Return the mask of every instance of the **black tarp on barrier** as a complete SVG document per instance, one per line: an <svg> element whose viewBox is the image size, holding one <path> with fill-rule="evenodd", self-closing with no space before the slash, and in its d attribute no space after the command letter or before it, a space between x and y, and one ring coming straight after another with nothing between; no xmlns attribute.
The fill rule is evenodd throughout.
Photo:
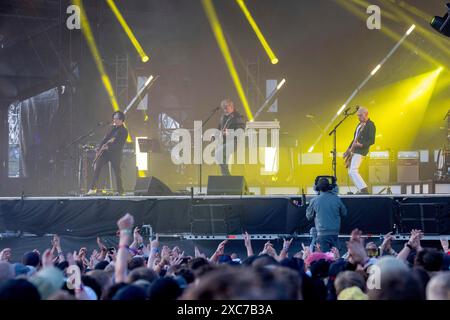
<svg viewBox="0 0 450 320"><path fill-rule="evenodd" d="M220 198L208 197L191 199L187 197L137 198L126 198L113 197L109 198L66 198L0 199L0 232L4 230L28 232L39 235L55 233L75 237L86 237L112 235L117 230L116 222L126 212L134 214L136 225L151 224L154 232L165 233L190 233L193 211L206 207L225 207L239 217L239 225L234 225L233 233L247 231L252 234L275 234L308 233L313 223L305 218L306 208L294 205L292 199L285 197L238 197ZM369 234L383 234L391 231L401 198L375 196L371 197L342 197L348 211L348 216L343 219L341 226L341 234L349 234L353 228L358 228ZM446 196L439 200L449 202ZM414 201L425 199L416 197Z"/></svg>

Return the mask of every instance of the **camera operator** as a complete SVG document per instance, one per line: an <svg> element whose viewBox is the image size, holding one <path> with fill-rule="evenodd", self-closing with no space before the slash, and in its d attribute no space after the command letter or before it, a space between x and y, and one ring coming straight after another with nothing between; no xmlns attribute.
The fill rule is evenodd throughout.
<svg viewBox="0 0 450 320"><path fill-rule="evenodd" d="M320 194L312 199L306 211L306 216L308 220L312 220L314 217L315 226L317 233L317 242L320 246L321 252L329 252L332 247L337 247L340 228L341 218L347 214L347 210L345 206L338 195L334 192L335 186L330 184L329 178L318 178L315 188Z"/></svg>

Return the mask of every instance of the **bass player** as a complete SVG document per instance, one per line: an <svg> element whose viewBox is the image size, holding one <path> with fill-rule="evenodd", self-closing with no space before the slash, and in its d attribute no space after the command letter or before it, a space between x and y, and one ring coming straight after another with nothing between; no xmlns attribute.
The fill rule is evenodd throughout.
<svg viewBox="0 0 450 320"><path fill-rule="evenodd" d="M369 119L369 112L367 108L361 107L357 110L357 115L360 122L355 131L353 140L344 155L346 165L350 177L358 190L358 194L369 194L367 185L359 173L359 169L365 157L369 152L369 147L375 143L376 128L374 123Z"/></svg>
<svg viewBox="0 0 450 320"><path fill-rule="evenodd" d="M125 115L122 111L117 111L113 113L113 125L97 148L96 156L93 164L94 166L94 174L90 189L86 195L92 195L97 193L97 185L100 173L103 166L110 162L112 166L116 180L117 190L120 196L124 192L122 183L121 170L121 164L123 149L125 143L128 136L128 130L124 127Z"/></svg>

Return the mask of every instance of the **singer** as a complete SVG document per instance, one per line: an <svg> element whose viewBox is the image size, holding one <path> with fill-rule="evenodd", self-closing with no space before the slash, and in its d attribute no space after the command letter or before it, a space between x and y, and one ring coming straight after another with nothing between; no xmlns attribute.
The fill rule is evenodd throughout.
<svg viewBox="0 0 450 320"><path fill-rule="evenodd" d="M87 194L88 195L93 195L97 193L97 185L100 173L103 166L110 162L113 169L116 181L117 190L120 196L124 192L122 183L121 170L121 165L123 149L125 143L128 135L128 130L124 127L125 115L122 111L117 111L112 114L113 125L99 145L96 149L96 156L94 162L94 173L91 187Z"/></svg>
<svg viewBox="0 0 450 320"><path fill-rule="evenodd" d="M231 174L228 167L228 160L226 154L227 143L233 143L233 150L235 146L234 140L230 142L226 138L229 133L229 130L245 129L245 121L243 117L236 109L232 100L230 99L226 99L221 102L221 107L223 111L218 128L222 132L223 140L222 144L216 152L216 156L220 165L221 172L223 176L227 176Z"/></svg>
<svg viewBox="0 0 450 320"><path fill-rule="evenodd" d="M344 156L349 176L358 190L358 194L369 194L368 188L366 183L361 176L359 172L359 169L365 157L369 152L369 147L375 143L376 128L374 123L370 120L368 109L362 107L358 108L357 115L360 122L355 131L353 139L348 149L345 153Z"/></svg>

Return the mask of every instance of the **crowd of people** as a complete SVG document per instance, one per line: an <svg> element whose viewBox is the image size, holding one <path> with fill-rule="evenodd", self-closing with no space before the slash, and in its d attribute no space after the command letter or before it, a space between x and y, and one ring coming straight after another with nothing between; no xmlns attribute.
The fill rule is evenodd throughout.
<svg viewBox="0 0 450 320"><path fill-rule="evenodd" d="M271 242L266 242L261 253L254 252L250 235L246 233L243 238L247 257L240 257L235 253L227 252L227 240L223 241L209 257L196 247L191 257L176 246L171 248L159 242L158 236L147 244L134 224L134 216L127 214L117 221L119 244L116 248L106 247L98 237L98 250L88 253L86 247L72 253L63 252L59 237L55 235L52 242L53 246L41 254L36 250L24 254L20 264L11 260L12 252L7 248L0 251L0 300L220 300L224 299L251 300L433 300L450 300L450 256L448 239L441 239L442 250L421 247L421 230L412 230L410 239L398 253L392 247L392 234L387 234L380 245L371 242L365 243L361 230L354 230L346 244L347 252L340 253L335 246L323 253L319 244L312 247L303 245L300 251L293 250L293 240L285 239L279 252Z"/></svg>

